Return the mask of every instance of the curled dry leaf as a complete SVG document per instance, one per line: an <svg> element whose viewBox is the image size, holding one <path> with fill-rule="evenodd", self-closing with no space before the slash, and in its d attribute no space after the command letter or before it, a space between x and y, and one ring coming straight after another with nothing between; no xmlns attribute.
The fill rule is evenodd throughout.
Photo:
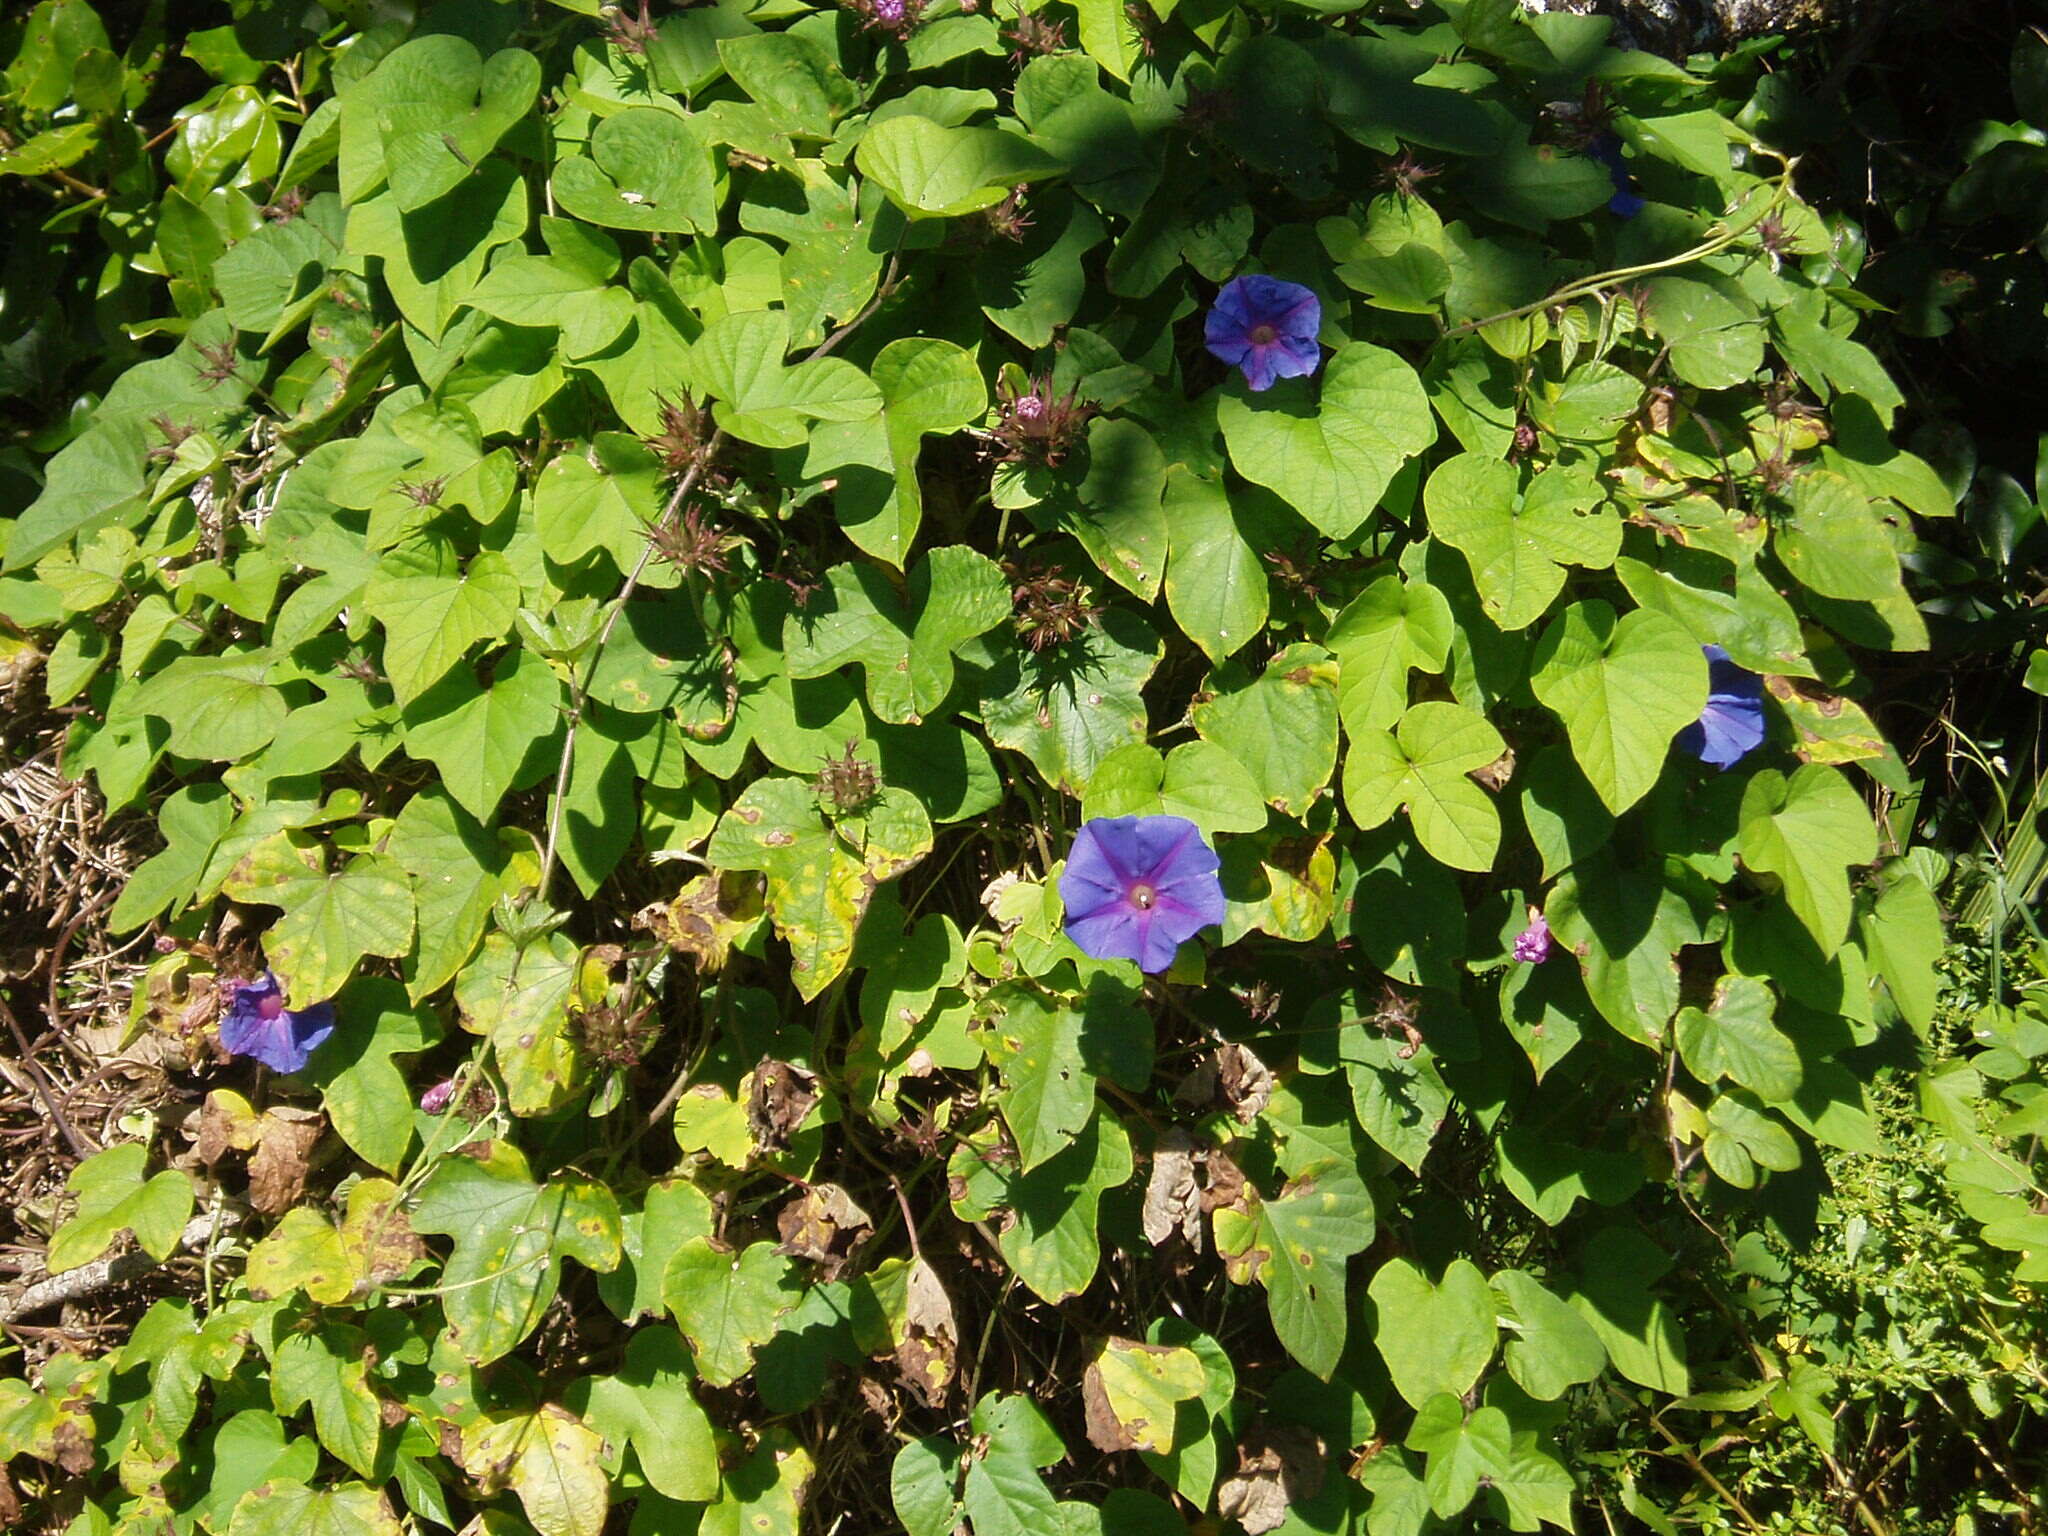
<svg viewBox="0 0 2048 1536"><path fill-rule="evenodd" d="M747 1121L758 1151L765 1154L785 1149L791 1136L818 1101L816 1074L800 1067L764 1056L752 1073L752 1084L747 1103Z"/></svg>
<svg viewBox="0 0 2048 1536"><path fill-rule="evenodd" d="M636 914L634 925L651 932L675 950L696 957L701 972L716 973L724 967L734 941L763 916L766 877L752 871L727 871L704 875L686 883L671 903L650 905Z"/></svg>
<svg viewBox="0 0 2048 1536"><path fill-rule="evenodd" d="M1001 910L1003 896L1013 887L1021 882L1022 877L1017 871L1003 871L987 883L980 894L980 900L983 907L1005 932L1017 926L1018 919L1010 918L1006 920Z"/></svg>
<svg viewBox="0 0 2048 1536"><path fill-rule="evenodd" d="M1201 1251L1201 1201L1195 1175L1196 1155L1195 1142L1186 1129L1172 1125L1161 1132L1155 1150L1142 1213L1143 1231L1148 1241L1156 1245L1164 1243L1177 1230L1195 1252Z"/></svg>
<svg viewBox="0 0 2048 1536"><path fill-rule="evenodd" d="M257 1126L257 1146L248 1163L250 1206L264 1216L275 1217L295 1204L302 1194L312 1155L326 1124L319 1112L279 1107L265 1112Z"/></svg>
<svg viewBox="0 0 2048 1536"><path fill-rule="evenodd" d="M933 1267L920 1256L911 1262L906 1284L904 1322L895 1360L906 1386L929 1408L943 1405L958 1366L958 1330L951 1299Z"/></svg>
<svg viewBox="0 0 2048 1536"><path fill-rule="evenodd" d="M1222 1483L1217 1494L1217 1510L1226 1519L1236 1519L1250 1536L1259 1536L1284 1524L1289 1506L1314 1498L1321 1489L1325 1475L1326 1448L1321 1437L1301 1426L1261 1423L1254 1424L1240 1442L1238 1471Z"/></svg>
<svg viewBox="0 0 2048 1536"><path fill-rule="evenodd" d="M1228 1042L1202 1060L1175 1088L1174 1103L1197 1113L1217 1108L1226 1109L1241 1123L1251 1124L1270 1102L1274 1081L1272 1072L1248 1047Z"/></svg>
<svg viewBox="0 0 2048 1536"><path fill-rule="evenodd" d="M777 1227L781 1239L780 1252L817 1263L821 1282L834 1280L872 1228L872 1219L839 1184L819 1183L803 1189L778 1212Z"/></svg>

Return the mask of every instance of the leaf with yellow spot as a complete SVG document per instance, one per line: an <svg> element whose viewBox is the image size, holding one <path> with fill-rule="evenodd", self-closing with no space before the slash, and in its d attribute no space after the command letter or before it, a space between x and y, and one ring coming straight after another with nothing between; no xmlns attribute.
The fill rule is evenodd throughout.
<svg viewBox="0 0 2048 1536"><path fill-rule="evenodd" d="M875 888L918 862L932 847L932 825L921 803L905 790L885 786L865 805L839 813L828 824L813 785L791 776L756 780L719 822L707 850L710 862L719 869L760 870L768 876L767 909L776 931L792 950L791 968L800 994L810 1000L845 969L851 955L856 931Z"/></svg>
<svg viewBox="0 0 2048 1536"><path fill-rule="evenodd" d="M543 1186L534 1182L523 1155L503 1142L490 1142L479 1155L452 1156L441 1162L422 1188L412 1221L417 1230L455 1238L454 1251L442 1270L445 1339L475 1365L503 1357L532 1331L554 1296L564 1253L601 1273L617 1266L621 1253L621 1223L616 1203L608 1188L581 1179L559 1178Z"/></svg>
<svg viewBox="0 0 2048 1536"><path fill-rule="evenodd" d="M1085 1372L1083 1391L1088 1437L1098 1448L1111 1451L1137 1449L1164 1455L1173 1449L1177 1404L1201 1396L1207 1378L1200 1359L1186 1347L1149 1344L1113 1337L1106 1340Z"/></svg>
<svg viewBox="0 0 2048 1536"><path fill-rule="evenodd" d="M239 1536L401 1536L402 1528L383 1493L361 1483L348 1483L314 1490L297 1483L274 1483L265 1481L241 1497L226 1528ZM132 1505L128 1511L131 1518L140 1512Z"/></svg>
<svg viewBox="0 0 2048 1536"><path fill-rule="evenodd" d="M468 1427L462 1434L462 1465L486 1487L510 1487L518 1496L529 1520L541 1536L602 1536L609 1502L608 1484L601 1465L602 1436L563 1409L549 1403L536 1412L486 1420Z"/></svg>
<svg viewBox="0 0 2048 1536"><path fill-rule="evenodd" d="M245 1274L251 1295L260 1300L281 1296L302 1288L313 1301L333 1305L347 1300L355 1291L356 1275L340 1233L318 1211L302 1206L288 1210L275 1228L250 1250Z"/></svg>
<svg viewBox="0 0 2048 1536"><path fill-rule="evenodd" d="M456 1000L465 1028L490 1035L513 1113L523 1116L545 1114L570 1101L586 1085L587 1063L569 1015L578 983L578 949L572 941L556 932L522 948L496 932L487 938L481 951L456 979Z"/></svg>
<svg viewBox="0 0 2048 1536"><path fill-rule="evenodd" d="M1241 1285L1257 1279L1267 1291L1270 1316L1282 1345L1307 1369L1328 1380L1342 1352L1346 1331L1346 1260L1369 1245L1375 1232L1372 1200L1354 1165L1332 1160L1309 1165L1269 1201L1247 1183L1242 1205L1218 1206L1213 1215L1214 1238L1230 1279Z"/></svg>

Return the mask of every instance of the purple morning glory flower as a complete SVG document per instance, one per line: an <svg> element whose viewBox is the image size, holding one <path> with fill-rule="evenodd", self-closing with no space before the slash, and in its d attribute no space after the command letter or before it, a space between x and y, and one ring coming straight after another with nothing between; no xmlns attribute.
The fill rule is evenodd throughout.
<svg viewBox="0 0 2048 1536"><path fill-rule="evenodd" d="M267 971L258 980L232 983L231 1001L218 1029L220 1044L233 1056L251 1056L281 1074L302 1070L314 1050L333 1032L336 1017L331 1003L322 1002L300 1010L286 1009L281 985L275 975Z"/></svg>
<svg viewBox="0 0 2048 1536"><path fill-rule="evenodd" d="M1514 939L1512 954L1515 961L1526 964L1540 964L1550 957L1553 947L1553 938L1545 916L1540 912L1532 911L1528 927Z"/></svg>
<svg viewBox="0 0 2048 1536"><path fill-rule="evenodd" d="M1608 205L1611 212L1620 217L1633 218L1645 207L1645 199L1640 196L1623 154L1621 141L1613 133L1600 133L1586 145L1585 153L1607 167L1615 192Z"/></svg>
<svg viewBox="0 0 2048 1536"><path fill-rule="evenodd" d="M1320 303L1314 292L1302 285L1260 274L1237 276L1223 286L1205 320L1205 341L1210 352L1224 362L1240 368L1251 391L1264 391L1278 378L1312 375L1319 364Z"/></svg>
<svg viewBox="0 0 2048 1536"><path fill-rule="evenodd" d="M1724 649L1715 644L1701 647L1710 664L1710 691L1708 701L1697 722L1686 727L1677 738L1679 745L1708 764L1724 770L1734 765L1762 742L1765 733L1762 678L1733 663Z"/></svg>
<svg viewBox="0 0 2048 1536"><path fill-rule="evenodd" d="M1060 880L1067 936L1093 959L1133 959L1149 974L1170 967L1180 944L1204 927L1222 922L1226 904L1218 874L1220 860L1193 823L1179 816L1161 815L1092 818L1079 829Z"/></svg>

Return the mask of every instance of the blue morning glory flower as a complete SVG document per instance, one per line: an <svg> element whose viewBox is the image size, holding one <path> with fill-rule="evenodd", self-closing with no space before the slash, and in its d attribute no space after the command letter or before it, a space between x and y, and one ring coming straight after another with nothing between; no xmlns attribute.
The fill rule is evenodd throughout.
<svg viewBox="0 0 2048 1536"><path fill-rule="evenodd" d="M1205 341L1211 353L1226 363L1240 368L1251 391L1264 391L1278 378L1312 375L1319 363L1320 302L1306 286L1260 274L1251 274L1232 279L1223 286L1205 320Z"/></svg>
<svg viewBox="0 0 2048 1536"><path fill-rule="evenodd" d="M1733 663L1724 649L1715 644L1701 647L1710 664L1710 691L1708 701L1697 722L1686 727L1677 738L1679 745L1708 764L1724 770L1734 765L1762 742L1765 734L1761 677Z"/></svg>
<svg viewBox="0 0 2048 1536"><path fill-rule="evenodd" d="M1615 192L1608 204L1610 211L1619 217L1633 218L1645 207L1645 199L1639 195L1623 154L1621 141L1613 133L1600 133L1586 145L1585 153L1607 167Z"/></svg>
<svg viewBox="0 0 2048 1536"><path fill-rule="evenodd" d="M1092 818L1078 832L1060 880L1067 936L1093 959L1134 959L1147 974L1169 968L1180 945L1204 927L1222 922L1225 912L1218 857L1192 822L1175 815Z"/></svg>
<svg viewBox="0 0 2048 1536"><path fill-rule="evenodd" d="M220 1043L232 1056L251 1056L281 1074L302 1070L314 1050L333 1032L336 1017L331 1003L323 1002L296 1011L285 1008L282 988L275 975L267 971L258 980L233 983L231 1002L218 1028Z"/></svg>

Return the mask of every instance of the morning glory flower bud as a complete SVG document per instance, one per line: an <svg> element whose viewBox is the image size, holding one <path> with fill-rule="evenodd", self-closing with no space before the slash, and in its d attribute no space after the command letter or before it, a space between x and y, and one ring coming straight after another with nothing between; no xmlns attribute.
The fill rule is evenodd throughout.
<svg viewBox="0 0 2048 1536"><path fill-rule="evenodd" d="M1765 733L1761 678L1732 662L1725 650L1715 644L1701 647L1710 664L1710 694L1698 721L1679 732L1678 745L1707 763L1724 770L1734 765L1762 742Z"/></svg>
<svg viewBox="0 0 2048 1536"><path fill-rule="evenodd" d="M335 1015L332 1004L324 1001L296 1011L285 1007L283 989L275 975L267 971L257 980L231 983L230 1003L217 1031L221 1045L230 1055L253 1057L278 1073L294 1073L304 1068L314 1050L334 1031Z"/></svg>
<svg viewBox="0 0 2048 1536"><path fill-rule="evenodd" d="M1059 881L1068 938L1094 959L1134 959L1147 974L1164 971L1171 965L1180 945L1204 927L1222 922L1225 912L1218 857L1192 822L1172 814L1089 819L1078 833Z"/></svg>
<svg viewBox="0 0 2048 1536"><path fill-rule="evenodd" d="M1223 286L1205 320L1205 341L1210 352L1226 363L1240 368L1251 391L1264 391L1278 378L1310 376L1319 364L1320 301L1306 286L1260 274L1251 274L1232 279Z"/></svg>

